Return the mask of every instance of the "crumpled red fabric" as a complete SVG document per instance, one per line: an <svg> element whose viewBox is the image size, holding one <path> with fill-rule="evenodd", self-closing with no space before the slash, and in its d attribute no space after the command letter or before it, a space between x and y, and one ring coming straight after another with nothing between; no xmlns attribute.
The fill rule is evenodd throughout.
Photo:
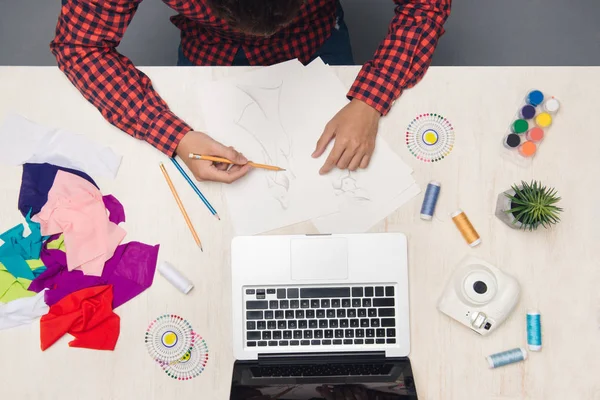
<svg viewBox="0 0 600 400"><path fill-rule="evenodd" d="M47 349L67 332L76 338L69 343L69 347L75 347L102 350L114 350L120 331L120 317L113 312L112 303L113 298L112 285L102 285L83 289L68 295L50 307L49 313L41 317L40 324L40 335L42 352Z"/></svg>

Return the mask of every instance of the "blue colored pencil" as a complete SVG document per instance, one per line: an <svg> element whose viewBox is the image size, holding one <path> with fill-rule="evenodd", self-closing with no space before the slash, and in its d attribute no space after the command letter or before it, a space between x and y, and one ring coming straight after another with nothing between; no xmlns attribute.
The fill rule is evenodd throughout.
<svg viewBox="0 0 600 400"><path fill-rule="evenodd" d="M171 158L171 160L175 166L196 193L200 198L212 214L219 220L221 219L214 208L191 179L175 158Z"/></svg>

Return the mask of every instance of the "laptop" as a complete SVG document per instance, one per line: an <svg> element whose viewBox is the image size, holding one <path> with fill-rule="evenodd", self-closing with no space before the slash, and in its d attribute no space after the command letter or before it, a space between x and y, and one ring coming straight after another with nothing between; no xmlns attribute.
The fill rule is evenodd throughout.
<svg viewBox="0 0 600 400"><path fill-rule="evenodd" d="M409 304L406 236L400 233L377 234L265 236L237 237L232 241L232 286L234 366L230 400L296 399L300 400L349 398L416 399L417 395L408 354L410 349Z"/></svg>

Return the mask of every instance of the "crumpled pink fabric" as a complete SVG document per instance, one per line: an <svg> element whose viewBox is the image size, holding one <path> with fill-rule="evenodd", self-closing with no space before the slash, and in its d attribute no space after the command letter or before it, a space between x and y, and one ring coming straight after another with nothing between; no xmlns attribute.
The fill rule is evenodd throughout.
<svg viewBox="0 0 600 400"><path fill-rule="evenodd" d="M41 224L41 231L43 235L51 235L63 232L67 250L67 265L69 270L79 269L86 275L101 276L105 264L113 255L116 248L126 235L125 231L109 219L101 193L94 185L82 178L64 171L58 171L55 178L53 185L48 194L48 200L41 210L33 219Z"/></svg>

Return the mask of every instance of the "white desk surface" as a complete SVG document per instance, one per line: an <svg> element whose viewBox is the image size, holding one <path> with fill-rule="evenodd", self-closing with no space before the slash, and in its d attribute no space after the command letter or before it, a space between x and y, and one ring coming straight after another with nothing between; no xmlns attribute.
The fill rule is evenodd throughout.
<svg viewBox="0 0 600 400"><path fill-rule="evenodd" d="M600 86L600 68L439 68L431 68L419 86L404 93L390 114L382 120L379 140L387 139L399 155L414 168L414 176L423 189L432 178L442 183L442 193L434 222L419 220L422 194L375 226L372 231L405 232L409 239L409 263L412 351L410 355L420 399L600 399L600 268L595 248L600 242L599 182L600 138L597 127ZM229 252L232 228L219 184L199 185L223 218L218 223L170 164L166 165L203 241L205 253L198 251L156 164L167 159L149 145L132 138L109 125L56 68L2 67L0 71L0 119L12 110L44 125L61 127L85 134L125 156L116 181L98 180L103 193L112 193L125 205L127 239L161 244L160 257L173 263L195 282L196 288L185 297L158 275L150 289L117 310L121 318L121 334L114 353L68 348L66 336L43 353L39 349L39 323L0 332L0 397L4 399L228 399L232 367ZM521 300L510 318L491 336L483 338L438 312L435 304L457 262L469 253L493 263L519 280L522 288ZM148 357L143 339L148 322L162 313L176 313L189 320L210 345L209 365L200 377L183 383L170 378ZM560 98L563 107L532 165L524 169L500 158L501 138L523 97L533 87ZM516 182L534 178L556 187L562 196L563 220L554 230L529 233L511 230L493 216L497 194ZM232 68L143 68L173 110L200 131L204 124L195 94L201 82L247 70ZM427 166L411 156L403 144L405 128L416 114L433 111L445 115L455 125L456 145L450 156L439 163ZM543 351L530 354L528 361L489 371L484 356L526 344L525 311L529 308L541 309L543 325ZM16 208L22 168L0 167L0 230L5 230L22 221ZM483 238L483 244L473 250L467 246L447 214L461 206ZM336 68L345 84L350 85L359 67ZM310 233L316 230L307 222L276 233Z"/></svg>

